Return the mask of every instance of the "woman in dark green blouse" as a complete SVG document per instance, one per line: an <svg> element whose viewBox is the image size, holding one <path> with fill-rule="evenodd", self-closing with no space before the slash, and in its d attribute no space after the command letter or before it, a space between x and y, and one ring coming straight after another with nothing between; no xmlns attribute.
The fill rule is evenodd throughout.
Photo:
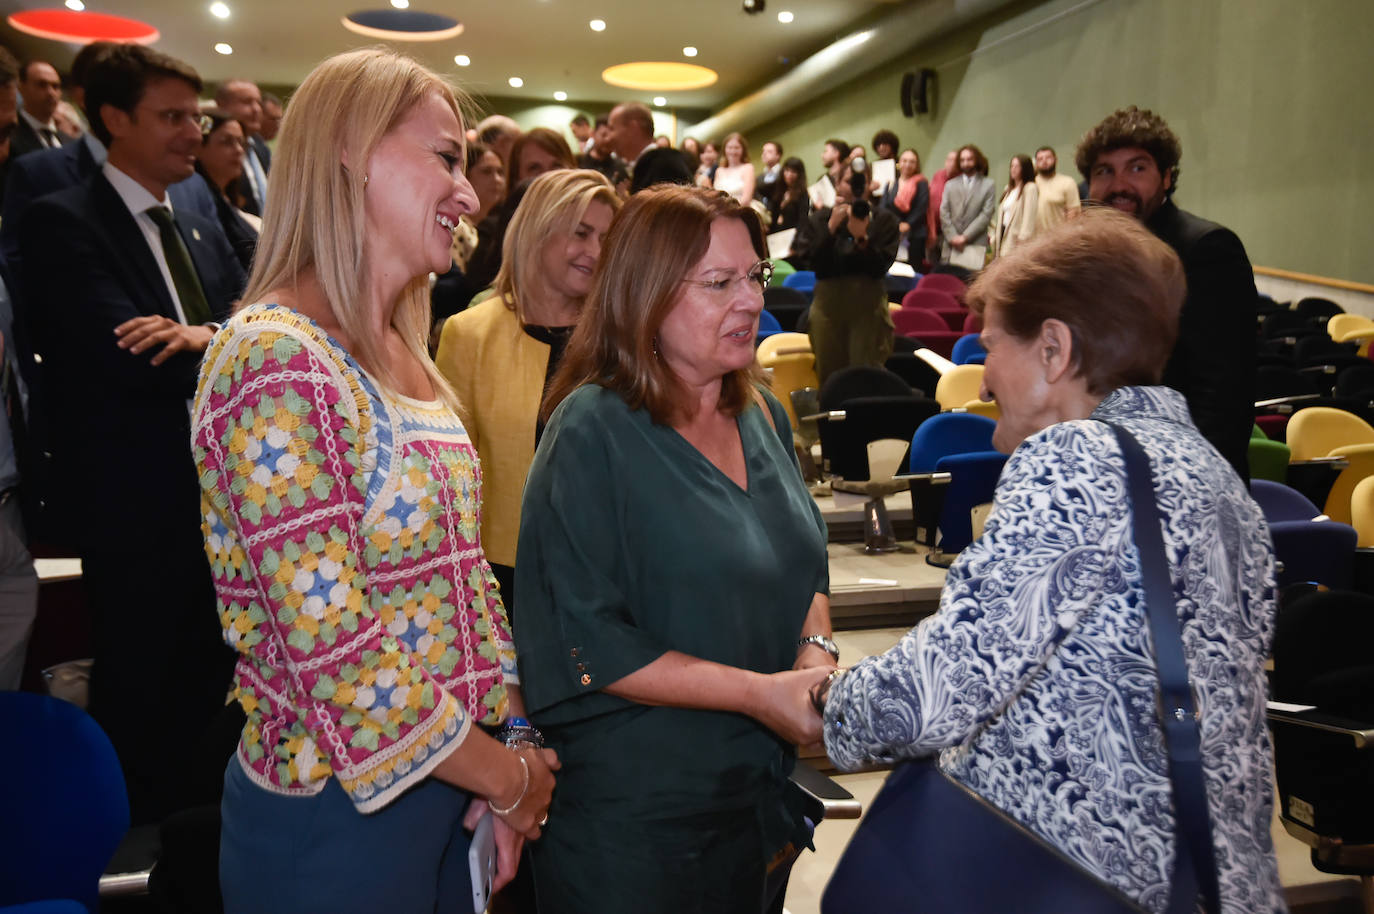
<svg viewBox="0 0 1374 914"><path fill-rule="evenodd" d="M759 219L726 196L676 186L636 194L613 223L585 309L543 407L548 423L525 489L516 576L522 603L515 634L527 707L564 764L544 837L532 851L540 912L745 912L757 914L775 900L766 885L769 865L808 843L809 831L787 787L797 745L819 739L816 714L798 695L832 669L825 526L798 473L784 410L762 385L753 350L767 269Z"/></svg>

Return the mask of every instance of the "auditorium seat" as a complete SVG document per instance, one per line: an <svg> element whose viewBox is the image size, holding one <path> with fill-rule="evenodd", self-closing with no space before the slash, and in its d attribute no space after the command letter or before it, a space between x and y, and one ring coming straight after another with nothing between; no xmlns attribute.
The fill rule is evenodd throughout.
<svg viewBox="0 0 1374 914"><path fill-rule="evenodd" d="M770 258L769 261L772 264L773 270L769 285L770 287L784 287L784 280L796 272L795 268L787 260L780 258Z"/></svg>
<svg viewBox="0 0 1374 914"><path fill-rule="evenodd" d="M908 442L923 423L940 412L939 405L934 400L909 393L902 395L856 397L844 400L836 412L819 420L823 458L827 472L846 481L861 481L870 479L867 447L870 442L886 439Z"/></svg>
<svg viewBox="0 0 1374 914"><path fill-rule="evenodd" d="M1286 484L1289 464L1291 459L1291 451L1287 445L1281 442L1262 437L1249 440L1247 455L1250 474L1253 480L1265 480Z"/></svg>
<svg viewBox="0 0 1374 914"><path fill-rule="evenodd" d="M1357 546L1362 549L1374 548L1374 477L1366 477L1357 484L1352 492L1351 505L1352 525L1356 529L1358 536Z"/></svg>
<svg viewBox="0 0 1374 914"><path fill-rule="evenodd" d="M918 428L912 440L909 468L913 513L916 529L917 542L940 550L930 561L937 564L945 564L945 554L958 553L971 539L970 509L989 500L1006 457L992 449L992 436L997 423L988 418L967 413L942 413L929 419Z"/></svg>
<svg viewBox="0 0 1374 914"><path fill-rule="evenodd" d="M773 393L781 402L787 413L793 429L797 430L801 426L793 405L792 391L810 388L819 388L819 380L815 370L815 355L809 352L793 352L786 354L774 354L759 358L760 365L771 372Z"/></svg>
<svg viewBox="0 0 1374 914"><path fill-rule="evenodd" d="M942 375L935 391L935 398L945 410L963 406L969 401L979 399L984 369L983 365L971 364L956 366Z"/></svg>
<svg viewBox="0 0 1374 914"><path fill-rule="evenodd" d="M932 397L940 378L939 372L927 362L913 352L895 352L886 360L885 368L901 377L915 390Z"/></svg>
<svg viewBox="0 0 1374 914"><path fill-rule="evenodd" d="M1344 309L1337 304L1327 299L1318 297L1307 297L1300 300L1294 305L1293 310L1319 326L1325 326L1326 322L1333 316L1344 313Z"/></svg>
<svg viewBox="0 0 1374 914"><path fill-rule="evenodd" d="M129 808L122 771L110 741L91 717L74 705L49 696L18 692L0 692L0 720L5 720L6 750L0 763L0 792L6 826L0 830L0 906L56 899L77 900L93 914L100 910L99 879L129 827Z"/></svg>
<svg viewBox="0 0 1374 914"><path fill-rule="evenodd" d="M918 287L905 294L901 301L901 305L903 309L917 308L932 311L953 311L966 312L956 297L950 293L936 289Z"/></svg>
<svg viewBox="0 0 1374 914"><path fill-rule="evenodd" d="M806 333L786 332L771 335L759 343L756 352L756 357L762 362L766 358L780 354L789 354L793 351L811 352L810 337Z"/></svg>
<svg viewBox="0 0 1374 914"><path fill-rule="evenodd" d="M1334 448L1360 444L1374 444L1374 427L1356 415L1345 410L1326 407L1309 407L1295 412L1289 421L1287 439L1295 461L1326 457Z"/></svg>
<svg viewBox="0 0 1374 914"><path fill-rule="evenodd" d="M812 271L797 271L783 278L782 287L795 289L805 294L810 302L816 283L816 274Z"/></svg>
<svg viewBox="0 0 1374 914"><path fill-rule="evenodd" d="M965 364L974 363L981 364L987 353L982 346L977 333L963 335L956 343L952 349L951 360L958 364Z"/></svg>
<svg viewBox="0 0 1374 914"><path fill-rule="evenodd" d="M1289 707L1270 705L1268 718L1273 738L1276 788L1279 794L1279 818L1286 832L1311 847L1311 864L1321 872L1360 876L1364 898L1374 898L1374 725L1374 666L1367 646L1374 640L1374 598L1357 592L1314 590L1280 601L1273 642L1272 699ZM1292 706L1312 706L1312 710L1293 710Z"/></svg>
<svg viewBox="0 0 1374 914"><path fill-rule="evenodd" d="M933 289L945 292L962 302L967 286L964 282L957 277L948 273L933 272L922 277L917 284L917 289Z"/></svg>
<svg viewBox="0 0 1374 914"><path fill-rule="evenodd" d="M1334 396L1370 401L1374 401L1374 362L1365 361L1361 364L1354 364L1341 369L1337 377L1333 392Z"/></svg>

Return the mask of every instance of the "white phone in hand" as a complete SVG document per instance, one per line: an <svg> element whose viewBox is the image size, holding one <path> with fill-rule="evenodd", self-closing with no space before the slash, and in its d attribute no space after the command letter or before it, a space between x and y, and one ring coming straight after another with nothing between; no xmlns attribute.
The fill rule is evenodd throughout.
<svg viewBox="0 0 1374 914"><path fill-rule="evenodd" d="M496 868L496 852L494 832L493 814L488 810L480 819L473 833L468 856L473 899L473 914L485 914L489 903L493 879Z"/></svg>

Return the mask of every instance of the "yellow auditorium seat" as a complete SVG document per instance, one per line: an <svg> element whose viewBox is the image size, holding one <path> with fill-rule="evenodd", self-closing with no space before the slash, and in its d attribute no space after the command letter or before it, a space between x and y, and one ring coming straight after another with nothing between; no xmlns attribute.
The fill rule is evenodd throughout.
<svg viewBox="0 0 1374 914"><path fill-rule="evenodd" d="M986 402L979 399L968 401L964 406L967 412L985 416L996 421L1000 421L1000 411L995 400L994 401Z"/></svg>
<svg viewBox="0 0 1374 914"><path fill-rule="evenodd" d="M1349 463L1340 473L1333 484L1322 511L1334 521L1352 525L1352 502L1354 491L1360 483L1374 476L1374 444L1359 444L1334 448L1328 456L1345 458Z"/></svg>
<svg viewBox="0 0 1374 914"><path fill-rule="evenodd" d="M973 400L978 400L983 376L984 366L979 364L967 364L954 366L942 374L937 384L935 398L939 403L942 410L949 410L958 407L963 407Z"/></svg>
<svg viewBox="0 0 1374 914"><path fill-rule="evenodd" d="M799 430L800 425L792 403L791 392L807 388L819 388L820 383L815 368L815 355L809 352L773 355L760 359L760 364L766 369L770 369L772 374L772 391L784 407L794 430Z"/></svg>
<svg viewBox="0 0 1374 914"><path fill-rule="evenodd" d="M1333 340L1340 341L1345 334L1354 331L1364 329L1374 329L1374 320L1357 314L1344 313L1331 316L1326 325L1328 334Z"/></svg>
<svg viewBox="0 0 1374 914"><path fill-rule="evenodd" d="M761 365L766 365L766 359L778 354L790 354L786 350L793 350L811 352L811 345L809 335L805 333L793 332L782 332L769 335L757 346L756 355Z"/></svg>
<svg viewBox="0 0 1374 914"><path fill-rule="evenodd" d="M1288 422L1286 436L1294 462L1330 456L1334 449L1358 444L1374 444L1374 428L1357 416L1344 410L1327 407L1311 407L1295 412Z"/></svg>
<svg viewBox="0 0 1374 914"><path fill-rule="evenodd" d="M1354 488L1351 500L1351 522L1358 532L1357 546L1361 548L1374 547L1374 475L1360 481Z"/></svg>

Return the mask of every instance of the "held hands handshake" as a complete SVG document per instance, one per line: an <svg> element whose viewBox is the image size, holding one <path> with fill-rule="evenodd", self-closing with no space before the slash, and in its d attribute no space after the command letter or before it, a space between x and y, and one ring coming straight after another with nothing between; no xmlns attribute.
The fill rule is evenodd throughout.
<svg viewBox="0 0 1374 914"><path fill-rule="evenodd" d="M810 695L812 689L824 681L833 669L833 665L820 665L785 671L761 677L761 693L755 707L760 709L755 718L782 737L795 745L806 746L818 743L822 737L822 719L813 705Z"/></svg>

